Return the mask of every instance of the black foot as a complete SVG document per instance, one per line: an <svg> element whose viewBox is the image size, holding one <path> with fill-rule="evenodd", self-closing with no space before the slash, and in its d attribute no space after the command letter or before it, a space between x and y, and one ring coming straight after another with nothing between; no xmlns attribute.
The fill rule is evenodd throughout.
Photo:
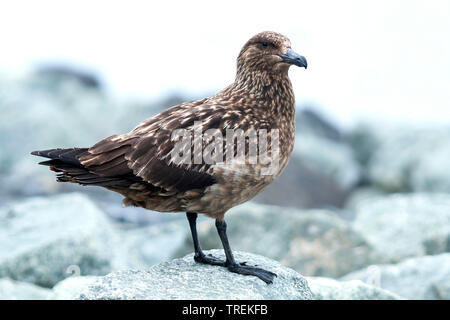
<svg viewBox="0 0 450 320"><path fill-rule="evenodd" d="M215 257L210 254L206 255L202 253L194 256L194 260L199 263L214 265L219 266L225 266L225 261Z"/></svg>
<svg viewBox="0 0 450 320"><path fill-rule="evenodd" d="M245 263L241 263L243 264L234 264L227 266L228 270L232 272L244 275L252 275L257 277L268 284L272 284L274 277L278 276L276 274L266 270L259 268L245 265Z"/></svg>

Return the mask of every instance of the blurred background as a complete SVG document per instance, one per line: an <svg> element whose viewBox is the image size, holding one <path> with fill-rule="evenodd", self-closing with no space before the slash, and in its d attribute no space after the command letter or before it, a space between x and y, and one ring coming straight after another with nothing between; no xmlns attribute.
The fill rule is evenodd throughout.
<svg viewBox="0 0 450 320"><path fill-rule="evenodd" d="M101 189L56 183L54 175L45 167L37 166L38 159L29 155L30 151L56 147L86 147L109 135L129 131L143 120L175 104L208 96L234 81L236 58L243 44L256 33L267 30L277 31L289 37L294 50L308 58L308 70L291 68L290 74L297 100L297 138L292 160L280 178L250 203L230 211L230 241L234 249L258 253L277 260L305 275L340 279L358 279L407 298L450 299L450 220L450 18L450 3L446 1L287 1L167 2L43 1L19 1L0 3L0 244L0 296L24 298L41 291L47 298L51 288L75 272L84 276L101 275L122 268L144 268L192 251L188 227L183 214L158 214L135 208L122 208L120 196ZM221 248L211 220L202 219L200 232L205 248ZM13 293L8 290L23 283L37 285L37 291L20 287ZM266 233L251 232L251 224ZM407 278L412 269L416 278ZM279 218L279 214L289 216L289 220Z"/></svg>

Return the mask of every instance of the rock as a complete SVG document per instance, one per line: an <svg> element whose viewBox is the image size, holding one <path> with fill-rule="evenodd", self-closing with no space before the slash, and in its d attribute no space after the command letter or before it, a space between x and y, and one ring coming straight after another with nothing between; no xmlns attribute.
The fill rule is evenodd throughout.
<svg viewBox="0 0 450 320"><path fill-rule="evenodd" d="M360 202L369 201L380 198L384 197L389 194L385 193L381 190L377 188L368 186L370 187L361 187L354 190L347 199L344 206L347 210L351 210L355 213L357 207Z"/></svg>
<svg viewBox="0 0 450 320"><path fill-rule="evenodd" d="M342 207L346 199L360 178L360 167L353 158L352 149L344 144L307 134L297 134L293 155L291 159L281 176L264 191L255 198L256 201L267 204L308 208L331 206Z"/></svg>
<svg viewBox="0 0 450 320"><path fill-rule="evenodd" d="M142 261L138 268L145 268L163 261L170 260L184 243L186 236L190 231L189 226L184 214L181 213L184 219L165 223L161 223L147 227L133 228L121 231L124 246L126 246L128 254L136 257L136 261Z"/></svg>
<svg viewBox="0 0 450 320"><path fill-rule="evenodd" d="M265 204L289 207L304 208L314 208L327 206L341 207L344 203L348 193L341 189L337 183L329 177L322 173L310 168L300 159L293 157L288 164L279 178L272 183L261 193L254 198L254 201Z"/></svg>
<svg viewBox="0 0 450 320"><path fill-rule="evenodd" d="M352 149L348 146L342 143L338 143L311 135L297 135L294 150L294 155L301 159L311 167L331 177L343 190L349 190L357 184L360 178L360 170L359 166L354 159Z"/></svg>
<svg viewBox="0 0 450 320"><path fill-rule="evenodd" d="M432 290L436 299L443 300L450 300L450 279L446 277L442 282L436 283L432 285Z"/></svg>
<svg viewBox="0 0 450 320"><path fill-rule="evenodd" d="M377 287L366 284L359 280L343 281L338 281L330 278L314 277L307 277L307 280L312 292L315 300L397 300L402 298L395 294Z"/></svg>
<svg viewBox="0 0 450 320"><path fill-rule="evenodd" d="M120 251L121 243L116 231L107 218L87 197L75 193L43 198L31 198L21 203L6 206L0 209L0 273L0 277L9 277L16 280L31 282L46 287L51 287L58 282L73 273L85 275L103 275L115 269L126 265L127 261L122 260L125 255Z"/></svg>
<svg viewBox="0 0 450 320"><path fill-rule="evenodd" d="M345 139L352 148L355 159L364 167L366 167L373 156L375 152L379 147L382 139L378 135L380 130L377 128L380 126L373 125L366 123L360 123L347 134Z"/></svg>
<svg viewBox="0 0 450 320"><path fill-rule="evenodd" d="M36 71L35 75L40 78L41 81L45 81L49 83L52 87L56 84L64 83L66 81L76 81L80 84L89 89L93 89L100 90L102 86L101 82L97 76L93 73L88 71L75 69L75 68L63 65L50 64L39 67Z"/></svg>
<svg viewBox="0 0 450 320"><path fill-rule="evenodd" d="M414 128L401 126L383 125L382 130L376 124L361 127L354 133L353 142L355 154L367 164L367 177L370 183L388 192L403 192L407 191L422 192L450 192L450 172L448 168L448 160L450 156L450 127L432 127Z"/></svg>
<svg viewBox="0 0 450 320"><path fill-rule="evenodd" d="M355 232L348 223L340 219L332 212L321 210L300 211L295 209L246 203L229 211L225 217L228 224L228 233L231 247L235 250L249 251L269 257L305 275L325 276L336 277L370 264L381 261L374 253L372 248L359 233ZM209 219L198 224L199 237L202 247L206 249L222 247L213 222ZM191 237L188 228L186 228L185 239L185 245L178 251L176 256L181 256L193 250Z"/></svg>
<svg viewBox="0 0 450 320"><path fill-rule="evenodd" d="M413 169L410 183L411 185L411 189L417 192L441 192L450 193L450 173L448 169L448 159L450 159L450 133L445 142L441 141L441 145L435 147L435 149L429 152L425 151L424 154L421 154L420 160L415 169Z"/></svg>
<svg viewBox="0 0 450 320"><path fill-rule="evenodd" d="M264 204L302 208L314 208L328 206L340 207L344 204L349 192L341 188L337 182L325 174L309 166L302 160L294 156L290 161L279 178L271 184L261 193L254 198L254 201Z"/></svg>
<svg viewBox="0 0 450 320"><path fill-rule="evenodd" d="M213 299L228 299L232 300L245 299L290 299L303 300L312 298L312 294L305 279L299 274L291 269L284 267L277 262L264 257L242 252L235 252L235 257L240 261L247 261L250 266L256 264L261 267L274 272L278 275L272 284L268 285L256 277L240 275L229 272L226 268L195 263L192 254L182 258L156 265L145 271L128 270L115 272L98 279L79 294L79 299L150 299L154 300L165 299L171 300L178 299L196 299L200 300ZM221 250L211 250L206 253L225 258Z"/></svg>
<svg viewBox="0 0 450 320"><path fill-rule="evenodd" d="M16 281L6 278L0 278L0 300L43 300L47 299L51 292L51 290L44 288L39 287L35 285L29 283Z"/></svg>
<svg viewBox="0 0 450 320"><path fill-rule="evenodd" d="M353 272L341 278L341 280L360 280L380 287L383 289L390 291L408 299L450 299L448 288L450 284L450 253L440 254L441 255L411 258L394 265L377 265Z"/></svg>
<svg viewBox="0 0 450 320"><path fill-rule="evenodd" d="M332 141L339 142L343 140L343 135L339 128L329 121L321 114L315 109L307 106L302 108L296 115L296 129L299 134L311 134L315 136L327 139Z"/></svg>
<svg viewBox="0 0 450 320"><path fill-rule="evenodd" d="M51 292L48 297L48 299L55 300L73 300L77 298L81 292L85 291L90 285L100 278L96 276L72 276L56 284L53 288Z"/></svg>
<svg viewBox="0 0 450 320"><path fill-rule="evenodd" d="M397 194L381 198L362 200L355 206L356 217L353 223L356 230L365 236L375 249L389 261L397 262L406 257L440 253L450 250L450 196L445 194Z"/></svg>

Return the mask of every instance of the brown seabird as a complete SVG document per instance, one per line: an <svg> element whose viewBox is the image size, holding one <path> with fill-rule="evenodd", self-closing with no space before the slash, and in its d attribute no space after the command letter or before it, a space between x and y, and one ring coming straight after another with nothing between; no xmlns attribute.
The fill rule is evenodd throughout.
<svg viewBox="0 0 450 320"><path fill-rule="evenodd" d="M290 65L307 68L306 59L293 51L289 39L276 32L262 32L251 38L241 50L237 60L237 72L235 82L211 97L174 106L144 121L129 133L113 135L88 148L53 149L33 152L31 154L52 159L41 163L57 173L57 181L77 183L83 185L104 187L124 195L124 206L131 205L162 212L186 212L192 234L195 252L194 258L196 262L226 267L229 271L245 275L255 275L267 283L272 283L275 274L260 268L235 261L227 237L224 217L227 210L252 198L278 177L288 162L293 148L295 132L295 106L294 95L288 72ZM203 253L197 237L196 222L198 212L216 220L216 227L224 248L226 261ZM240 148L238 141L244 141Z"/></svg>

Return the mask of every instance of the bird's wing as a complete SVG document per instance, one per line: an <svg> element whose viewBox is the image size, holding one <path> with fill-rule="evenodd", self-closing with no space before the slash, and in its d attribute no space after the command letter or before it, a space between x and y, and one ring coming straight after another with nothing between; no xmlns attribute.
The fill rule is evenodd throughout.
<svg viewBox="0 0 450 320"><path fill-rule="evenodd" d="M220 128L226 120L224 108L201 103L195 104L191 103L177 106L167 110L145 121L127 134L114 135L103 140L88 149L88 153L79 158L80 162L92 172L100 176L112 176L132 174L155 186L171 191L183 191L202 188L216 183L216 178L208 171L212 165L204 164L182 163L176 164L171 161L170 154L178 140L172 139L172 134L175 129L182 129L193 130L196 125L201 124L203 131L207 128Z"/></svg>

